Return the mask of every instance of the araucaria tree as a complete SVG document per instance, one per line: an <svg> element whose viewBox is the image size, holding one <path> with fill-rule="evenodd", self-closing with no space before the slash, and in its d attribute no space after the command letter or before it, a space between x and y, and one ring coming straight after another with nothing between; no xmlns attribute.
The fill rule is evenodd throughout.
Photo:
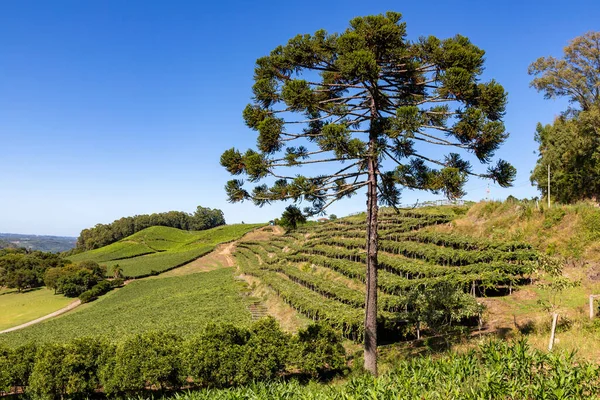
<svg viewBox="0 0 600 400"><path fill-rule="evenodd" d="M271 177L271 186L261 184L248 191L239 178L227 182L226 191L231 202L250 200L260 206L279 200L305 201L311 205L305 210L312 214L323 213L331 203L366 189L367 198L366 295L364 341L365 368L373 374L377 374L377 294L378 204L393 206L399 204L402 188L422 189L456 198L463 195L463 186L471 174L491 179L507 187L515 177L515 169L505 161L499 161L481 174L474 173L470 163L455 152L434 152L429 148L456 149L471 153L484 164L490 164L495 150L508 138L502 121L507 97L501 85L493 81L482 83L477 80L483 70L484 52L461 35L444 41L431 36L412 43L406 39L406 28L399 13L389 12L383 15L354 18L345 32L332 35L321 29L313 35L298 35L257 61L254 76L254 101L244 109L243 116L248 127L258 132L257 150L242 152L232 148L221 155L221 164L233 175L245 174L252 183ZM318 172L312 176L298 174L309 165ZM280 172L288 167L290 172Z"/></svg>

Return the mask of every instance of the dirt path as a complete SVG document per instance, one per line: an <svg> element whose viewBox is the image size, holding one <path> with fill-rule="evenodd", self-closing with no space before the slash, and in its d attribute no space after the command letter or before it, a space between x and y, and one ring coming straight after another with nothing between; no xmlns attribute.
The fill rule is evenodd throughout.
<svg viewBox="0 0 600 400"><path fill-rule="evenodd" d="M33 325L48 319L65 313L75 308L81 304L81 301L78 299L71 303L67 306L54 312L41 317L23 324L10 328L0 331L0 334L6 333L22 329L29 326Z"/></svg>

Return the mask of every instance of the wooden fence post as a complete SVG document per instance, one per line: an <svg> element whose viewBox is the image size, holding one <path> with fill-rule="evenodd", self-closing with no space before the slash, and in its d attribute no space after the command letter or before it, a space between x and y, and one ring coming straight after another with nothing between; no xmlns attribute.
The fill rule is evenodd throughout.
<svg viewBox="0 0 600 400"><path fill-rule="evenodd" d="M594 319L595 315L594 304L594 298L599 297L598 295L590 295L589 298L589 313L590 319Z"/></svg>
<svg viewBox="0 0 600 400"><path fill-rule="evenodd" d="M553 313L553 319L552 323L551 334L548 349L550 351L552 351L554 342L555 340L555 334L558 317L558 313Z"/></svg>

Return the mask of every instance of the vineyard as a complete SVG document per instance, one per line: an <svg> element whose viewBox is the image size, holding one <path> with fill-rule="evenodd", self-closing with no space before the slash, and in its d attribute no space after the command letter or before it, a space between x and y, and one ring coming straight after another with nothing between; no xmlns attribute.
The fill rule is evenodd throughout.
<svg viewBox="0 0 600 400"><path fill-rule="evenodd" d="M526 243L494 241L435 231L432 226L450 223L462 209L447 207L398 211L383 209L380 215L379 243L378 302L379 324L384 340L401 337L420 337L423 331L435 332L453 327L480 324L483 309L477 297L508 294L515 284L525 282L531 273L537 253ZM365 227L363 215L358 215L317 225L307 226L269 241L243 241L237 247L236 256L241 272L258 278L275 291L280 298L302 314L314 320L325 320L350 339L358 340L362 338L365 270Z"/></svg>
<svg viewBox="0 0 600 400"><path fill-rule="evenodd" d="M241 327L251 324L251 315L247 307L252 298L242 295L246 290L245 284L235 279L231 268L223 268L215 271L178 277L137 280L90 303L81 306L65 315L13 332L0 335L0 345L16 346L31 342L62 343L76 338L87 337L101 337L113 341L120 339L125 336L153 331L177 332L181 337L196 333L210 323L231 323Z"/></svg>
<svg viewBox="0 0 600 400"><path fill-rule="evenodd" d="M107 266L109 276L114 266L118 264L126 277L140 277L152 275L178 267L211 252L219 244L237 239L252 230L260 226L260 224L240 224L222 226L202 231L186 231L174 228L158 226L147 228L121 240L104 247L71 256L70 259L75 262L87 260L95 261Z"/></svg>

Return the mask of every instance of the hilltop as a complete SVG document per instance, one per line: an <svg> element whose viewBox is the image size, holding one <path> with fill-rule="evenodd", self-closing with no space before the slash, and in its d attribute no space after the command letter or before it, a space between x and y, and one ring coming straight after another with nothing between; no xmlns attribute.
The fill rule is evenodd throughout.
<svg viewBox="0 0 600 400"><path fill-rule="evenodd" d="M109 245L67 257L72 261L77 262L87 260L95 261L106 266L109 276L116 264L122 268L122 274L126 277L140 277L154 275L186 264L212 251L217 244L233 240L263 225L261 224L238 224L236 225L225 225L201 231L188 231L170 227L156 226L150 227Z"/></svg>

